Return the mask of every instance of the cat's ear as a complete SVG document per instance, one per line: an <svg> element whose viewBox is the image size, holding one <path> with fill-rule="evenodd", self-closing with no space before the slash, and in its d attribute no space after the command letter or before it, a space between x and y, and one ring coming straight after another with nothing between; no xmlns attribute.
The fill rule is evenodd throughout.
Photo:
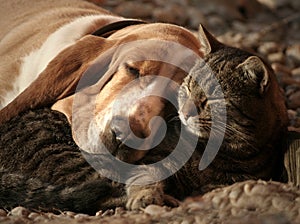
<svg viewBox="0 0 300 224"><path fill-rule="evenodd" d="M206 55L210 53L214 52L220 48L223 44L218 41L212 34L207 31L205 27L201 24L199 26L198 36L201 46L201 47L200 51L204 53L204 55Z"/></svg>
<svg viewBox="0 0 300 224"><path fill-rule="evenodd" d="M256 56L249 56L244 62L237 66L240 67L243 69L244 73L246 73L250 79L259 84L259 92L262 96L265 93L269 85L270 78L269 75L268 70L266 67L266 66L260 58Z"/></svg>

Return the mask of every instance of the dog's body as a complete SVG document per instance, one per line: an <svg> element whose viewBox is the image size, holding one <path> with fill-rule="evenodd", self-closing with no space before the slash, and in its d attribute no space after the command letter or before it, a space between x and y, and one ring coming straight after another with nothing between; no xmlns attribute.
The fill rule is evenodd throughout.
<svg viewBox="0 0 300 224"><path fill-rule="evenodd" d="M0 108L4 107L23 91L27 87L31 84L46 67L49 62L63 49L73 44L86 34L91 33L97 28L110 22L121 20L123 18L109 15L109 13L85 2L75 1L36 1L32 2L26 1L1 1L1 15L5 17L0 23L1 31L0 53L1 61L0 72L1 76L0 101Z"/></svg>

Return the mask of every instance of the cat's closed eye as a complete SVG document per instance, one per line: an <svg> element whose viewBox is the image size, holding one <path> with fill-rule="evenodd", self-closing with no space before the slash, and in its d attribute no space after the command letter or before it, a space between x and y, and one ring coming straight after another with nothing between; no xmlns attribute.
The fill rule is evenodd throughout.
<svg viewBox="0 0 300 224"><path fill-rule="evenodd" d="M186 91L181 88L180 89L178 93L178 98L182 100L183 100L188 98L188 95Z"/></svg>

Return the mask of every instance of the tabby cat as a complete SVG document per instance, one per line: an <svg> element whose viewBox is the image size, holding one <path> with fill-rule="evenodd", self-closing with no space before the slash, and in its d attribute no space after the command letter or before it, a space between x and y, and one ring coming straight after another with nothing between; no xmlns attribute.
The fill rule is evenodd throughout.
<svg viewBox="0 0 300 224"><path fill-rule="evenodd" d="M206 56L196 64L184 80L179 90L178 97L179 109L178 113L181 121L186 127L180 132L188 132L180 135L186 138L182 151L192 151L190 141L193 135L198 137L198 144L193 154L187 163L174 175L160 183L161 191L180 199L192 194L202 194L214 188L249 179L271 179L279 181L287 181L286 173L283 162L284 154L284 140L287 129L288 119L283 95L272 69L259 57L243 50L227 46L216 40L204 27L200 26L199 33L199 38ZM140 197L141 203L145 194L144 187L135 186L135 200ZM170 139L175 139L179 136L178 125ZM156 150L152 150L143 160L149 160ZM158 195L148 190L157 199ZM208 147L209 142L213 144ZM143 194L138 193L144 190ZM143 206L143 202L138 205Z"/></svg>
<svg viewBox="0 0 300 224"><path fill-rule="evenodd" d="M287 128L288 119L283 95L272 70L261 58L243 50L227 46L219 42L202 27L200 31L200 40L206 48L206 56L196 64L185 79L180 88L178 96L179 108L179 117L189 131L199 137L199 141L207 144L209 140L216 143L224 134L224 138L219 149L215 149L216 157L206 170L198 174L198 178L191 178L193 182L204 184L227 184L246 179L265 179L282 180L284 172L283 159L284 150L282 144ZM198 148L202 154L203 148ZM215 154L209 151L207 155Z"/></svg>
<svg viewBox="0 0 300 224"><path fill-rule="evenodd" d="M165 138L158 146L150 150L137 164L150 164L160 161L171 154L178 142L179 136L184 136L180 148L183 157L189 152L193 152L187 163L177 172L165 180L144 186L135 184L135 178L131 179L126 185L114 182L105 178L95 171L85 159L82 153L73 141L69 125L63 114L47 109L26 112L0 127L0 175L1 180L0 191L0 206L8 209L18 205L22 205L32 209L51 211L56 210L71 210L90 214L94 214L97 210L123 206L129 209L137 209L152 204L166 204L174 206L178 204L177 200L193 194L201 194L220 185L225 185L248 179L269 179L280 180L283 170L283 151L280 145L286 130L287 122L286 108L279 87L272 71L260 58L244 51L221 44L200 25L199 39L206 53L203 61L198 62L181 85L178 96L179 108L179 116L169 120L167 124L168 130ZM225 132L221 147L215 157L206 169L199 170L199 164L209 139L213 141L218 140L223 131ZM156 171L151 171L135 177L149 180L157 175ZM179 158L173 158L173 162L165 165L165 170L169 170L178 165ZM225 104L224 108L218 107L212 118L213 105ZM198 147L194 147L190 140L196 136ZM211 77L215 77L219 84L217 88ZM212 126L212 119L215 122L214 130ZM118 169L112 165L110 169ZM224 125L224 115L227 122ZM186 128L182 128L181 121ZM95 163L99 162L95 156ZM101 163L105 162L102 157Z"/></svg>

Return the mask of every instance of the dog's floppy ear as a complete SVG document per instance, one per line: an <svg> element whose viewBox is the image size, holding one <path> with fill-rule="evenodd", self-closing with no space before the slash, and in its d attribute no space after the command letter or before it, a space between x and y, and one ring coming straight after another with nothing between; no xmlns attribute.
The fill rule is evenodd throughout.
<svg viewBox="0 0 300 224"><path fill-rule="evenodd" d="M93 60L104 52L105 52L114 45L114 41L99 37L88 35L78 41L73 45L60 52L48 65L46 69L40 74L36 80L17 97L9 104L0 111L0 124L11 119L13 117L27 110L51 105L57 101L71 95L75 92L77 85L83 74L87 69ZM109 63L109 58L106 58L98 68L107 66Z"/></svg>
<svg viewBox="0 0 300 224"><path fill-rule="evenodd" d="M86 104L91 104L94 98L102 89L105 85L112 77L117 69L116 66L111 66L111 60L114 53L115 48L113 47L100 54L97 59L92 62L88 64L87 68L77 81L74 92L72 90L72 95L68 94L68 90L64 91L59 97L57 102L54 103L51 109L58 111L64 114L67 118L70 124L72 123L73 101L76 100L76 107L84 107L88 105Z"/></svg>
<svg viewBox="0 0 300 224"><path fill-rule="evenodd" d="M62 113L66 116L69 123L71 124L72 118L72 107L73 103L74 95L70 95L72 96L69 96L60 100L59 99L56 103L55 102L51 108L53 110L54 110L58 111Z"/></svg>

